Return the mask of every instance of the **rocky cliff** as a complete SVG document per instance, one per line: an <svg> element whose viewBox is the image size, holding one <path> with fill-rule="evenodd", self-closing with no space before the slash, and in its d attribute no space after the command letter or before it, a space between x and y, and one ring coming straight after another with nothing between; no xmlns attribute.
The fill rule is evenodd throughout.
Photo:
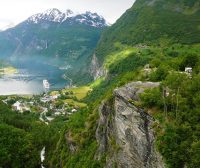
<svg viewBox="0 0 200 168"><path fill-rule="evenodd" d="M105 69L104 68L100 66L99 62L96 56L96 54L94 54L92 58L91 64L90 67L90 71L89 69L90 73L91 77L92 76L94 80L96 80L101 77L104 76L106 76L106 72L107 73Z"/></svg>
<svg viewBox="0 0 200 168"><path fill-rule="evenodd" d="M98 127L96 133L96 137L99 144L99 148L96 154L96 158L99 159L106 154L106 168L116 167L121 168L163 168L165 167L159 154L156 150L154 144L155 138L153 129L151 127L155 120L141 108L137 107L134 102L140 101L139 94L143 92L145 88L149 88L158 87L160 83L154 83L148 82L144 83L140 82L133 82L121 88L115 90L113 99L102 103L99 110L100 117Z"/></svg>

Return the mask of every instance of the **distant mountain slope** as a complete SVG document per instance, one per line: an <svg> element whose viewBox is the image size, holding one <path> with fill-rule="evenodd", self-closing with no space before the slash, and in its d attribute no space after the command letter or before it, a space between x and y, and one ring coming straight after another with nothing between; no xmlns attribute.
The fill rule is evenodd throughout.
<svg viewBox="0 0 200 168"><path fill-rule="evenodd" d="M200 33L200 0L189 0L191 1L183 0L137 0L133 6L133 7L126 11L126 13L111 27L106 31L103 34L96 50L98 58L102 61L106 55L107 55L111 52L116 50L117 48L115 44L118 42L128 45L134 45L140 43L147 44L161 44L167 42L165 41L171 42L186 43L188 44L200 42L200 36L196 35Z"/></svg>
<svg viewBox="0 0 200 168"><path fill-rule="evenodd" d="M85 69L86 64L86 60L91 56L94 49L100 37L102 31L107 25L105 19L96 13L87 12L82 14L76 14L69 10L63 13L57 9L50 9L42 13L37 14L30 17L26 20L15 27L2 32L0 32L0 58L7 59L15 60L34 59L45 61L56 66L68 67L72 67L72 72L75 73L81 69Z"/></svg>

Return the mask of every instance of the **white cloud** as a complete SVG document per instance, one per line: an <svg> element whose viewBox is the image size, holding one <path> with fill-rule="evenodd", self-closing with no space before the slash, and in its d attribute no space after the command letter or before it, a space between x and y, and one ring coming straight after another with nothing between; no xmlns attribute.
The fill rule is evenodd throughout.
<svg viewBox="0 0 200 168"><path fill-rule="evenodd" d="M38 13L50 8L57 8L62 10L71 9L71 10L79 12L88 11L96 12L106 18L108 22L112 23L116 21L116 19L120 17L121 14L125 12L125 10L131 7L135 0L2 0L0 3L0 29L14 23L15 24L16 24L24 20L30 16L36 13Z"/></svg>

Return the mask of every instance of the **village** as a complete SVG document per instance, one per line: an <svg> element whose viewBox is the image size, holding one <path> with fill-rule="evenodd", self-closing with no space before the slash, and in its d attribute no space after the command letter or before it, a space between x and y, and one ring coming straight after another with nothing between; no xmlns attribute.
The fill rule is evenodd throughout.
<svg viewBox="0 0 200 168"><path fill-rule="evenodd" d="M43 91L43 93L39 95L14 96L6 96L2 101L6 104L11 106L13 111L15 111L22 114L25 113L38 113L38 117L40 121L45 123L47 125L57 117L61 116L64 117L68 117L73 114L77 112L82 108L87 106L86 104L82 102L82 100L87 94L91 89L92 88L86 87L80 87L78 88L73 86L57 91L50 91L50 85L48 81L49 80L43 80L44 93ZM151 69L148 63L146 66L145 64L143 71L144 75L148 78L149 74L153 71L155 71L155 69ZM190 67L186 67L184 72L178 72L181 73L185 73L190 77L188 78L192 78L192 68ZM169 94L166 88L164 90L166 97Z"/></svg>
<svg viewBox="0 0 200 168"><path fill-rule="evenodd" d="M39 115L39 120L43 122L47 125L57 117L61 116L66 117L71 115L79 111L80 108L86 107L86 104L82 103L80 100L85 97L86 93L86 92L90 89L86 88L84 93L80 92L83 89L76 88L74 87L57 91L49 91L50 85L47 80L43 80L44 91L45 92L39 95L15 96L6 96L3 100L4 103L8 105L12 106L12 110L22 114L25 113L38 113Z"/></svg>

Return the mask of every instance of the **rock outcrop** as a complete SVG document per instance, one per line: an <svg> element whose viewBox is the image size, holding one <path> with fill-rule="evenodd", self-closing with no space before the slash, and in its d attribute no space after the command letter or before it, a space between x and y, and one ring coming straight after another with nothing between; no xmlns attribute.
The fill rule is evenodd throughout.
<svg viewBox="0 0 200 168"><path fill-rule="evenodd" d="M94 78L92 79L96 80L101 77L106 75L106 70L102 67L101 67L95 54L94 54L92 58L90 69L90 75Z"/></svg>
<svg viewBox="0 0 200 168"><path fill-rule="evenodd" d="M115 90L113 99L102 103L99 109L100 117L98 127L96 133L96 137L99 144L99 148L96 154L96 158L100 159L102 155L107 154L106 164L106 168L116 167L121 168L163 168L165 167L159 154L156 150L154 143L155 139L153 130L151 127L155 120L141 108L137 107L133 102L140 101L139 94L143 92L145 88L149 88L158 87L160 83L156 83L146 82L145 83L139 82L133 82L121 88Z"/></svg>

